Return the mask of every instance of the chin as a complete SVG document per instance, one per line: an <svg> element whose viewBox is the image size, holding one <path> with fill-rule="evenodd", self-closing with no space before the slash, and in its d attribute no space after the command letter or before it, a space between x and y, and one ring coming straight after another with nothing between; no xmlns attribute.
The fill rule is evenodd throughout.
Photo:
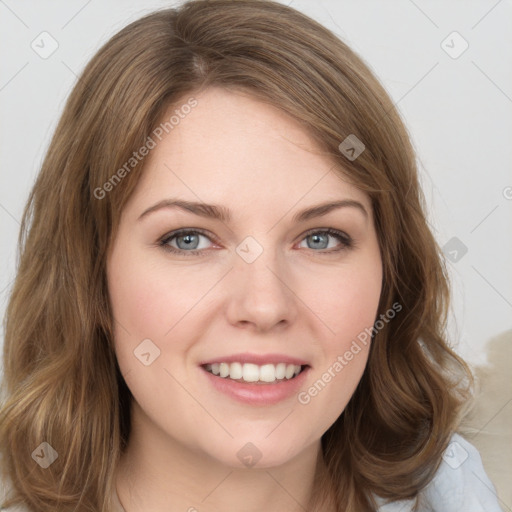
<svg viewBox="0 0 512 512"><path fill-rule="evenodd" d="M305 445L286 445L287 440L289 444L290 439L282 439L277 437L271 440L269 438L265 439L266 434L259 437L255 436L238 437L227 442L219 453L218 448L209 454L220 463L228 467L235 469L267 469L281 466L289 462L293 459L304 449Z"/></svg>

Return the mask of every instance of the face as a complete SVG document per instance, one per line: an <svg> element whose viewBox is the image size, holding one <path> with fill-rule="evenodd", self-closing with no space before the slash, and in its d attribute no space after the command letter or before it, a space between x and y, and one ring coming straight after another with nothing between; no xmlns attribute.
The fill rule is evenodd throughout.
<svg viewBox="0 0 512 512"><path fill-rule="evenodd" d="M382 265L369 196L340 178L332 161L321 155L307 133L287 115L246 95L213 88L195 96L198 105L153 148L145 161L145 171L123 212L116 238L112 242L107 268L109 290L115 321L115 348L120 367L135 400L133 411L142 427L159 433L161 439L234 468L248 463L247 456L257 459L259 468L282 464L319 440L345 408L365 369L369 345L360 334L374 325L381 289Z"/></svg>

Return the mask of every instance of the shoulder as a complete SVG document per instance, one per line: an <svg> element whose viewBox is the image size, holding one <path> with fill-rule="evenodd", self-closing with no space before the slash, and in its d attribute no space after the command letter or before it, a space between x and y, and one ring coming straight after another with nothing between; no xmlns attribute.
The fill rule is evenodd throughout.
<svg viewBox="0 0 512 512"><path fill-rule="evenodd" d="M479 452L474 446L458 434L454 434L445 452L440 466L434 478L418 497L419 512L433 512L442 510L444 512L502 512L498 500L495 489L485 472ZM414 504L413 499L385 504L381 500L378 512L412 512Z"/></svg>
<svg viewBox="0 0 512 512"><path fill-rule="evenodd" d="M424 491L421 499L437 507L442 505L445 510L462 511L470 510L474 512L502 512L498 500L495 489L485 472L479 452L474 446L458 434L454 434L444 454L442 463L434 479Z"/></svg>

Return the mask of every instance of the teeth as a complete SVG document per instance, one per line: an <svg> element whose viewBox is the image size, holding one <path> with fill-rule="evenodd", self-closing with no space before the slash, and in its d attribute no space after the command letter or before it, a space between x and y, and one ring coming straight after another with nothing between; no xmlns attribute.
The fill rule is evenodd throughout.
<svg viewBox="0 0 512 512"><path fill-rule="evenodd" d="M247 382L257 382L259 379L259 368L257 365L253 364L244 364L242 370L243 372L242 379L246 381Z"/></svg>
<svg viewBox="0 0 512 512"><path fill-rule="evenodd" d="M286 366L288 366L284 363L280 363L276 365L275 375L276 379L282 379L285 377L286 371Z"/></svg>
<svg viewBox="0 0 512 512"><path fill-rule="evenodd" d="M280 363L276 365L272 364L266 364L261 366L248 363L242 364L238 362L228 363L223 362L204 365L206 370L215 375L225 378L229 378L235 380L242 380L246 382L265 382L270 383L276 380L290 379L299 374L301 370L301 366L292 364Z"/></svg>
<svg viewBox="0 0 512 512"><path fill-rule="evenodd" d="M230 368L229 364L225 363L220 363L219 368L219 373L220 377L227 377L230 373Z"/></svg>
<svg viewBox="0 0 512 512"><path fill-rule="evenodd" d="M233 363L232 362L230 366L229 364L229 377L232 379L241 379L243 376L243 368L241 364L237 362Z"/></svg>
<svg viewBox="0 0 512 512"><path fill-rule="evenodd" d="M276 379L276 369L274 365L272 364L268 364L261 366L259 369L259 380L260 380L264 382L274 382Z"/></svg>

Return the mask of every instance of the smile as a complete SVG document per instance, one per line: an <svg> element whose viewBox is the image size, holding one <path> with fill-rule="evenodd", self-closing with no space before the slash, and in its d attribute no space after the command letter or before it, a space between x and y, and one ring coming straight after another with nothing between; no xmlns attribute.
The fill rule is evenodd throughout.
<svg viewBox="0 0 512 512"><path fill-rule="evenodd" d="M268 363L260 365L252 363L243 363L235 361L230 363L208 363L200 366L201 372L206 378L207 384L221 394L240 403L252 406L270 406L292 399L304 386L311 369L310 365L298 365L282 363L272 364Z"/></svg>

